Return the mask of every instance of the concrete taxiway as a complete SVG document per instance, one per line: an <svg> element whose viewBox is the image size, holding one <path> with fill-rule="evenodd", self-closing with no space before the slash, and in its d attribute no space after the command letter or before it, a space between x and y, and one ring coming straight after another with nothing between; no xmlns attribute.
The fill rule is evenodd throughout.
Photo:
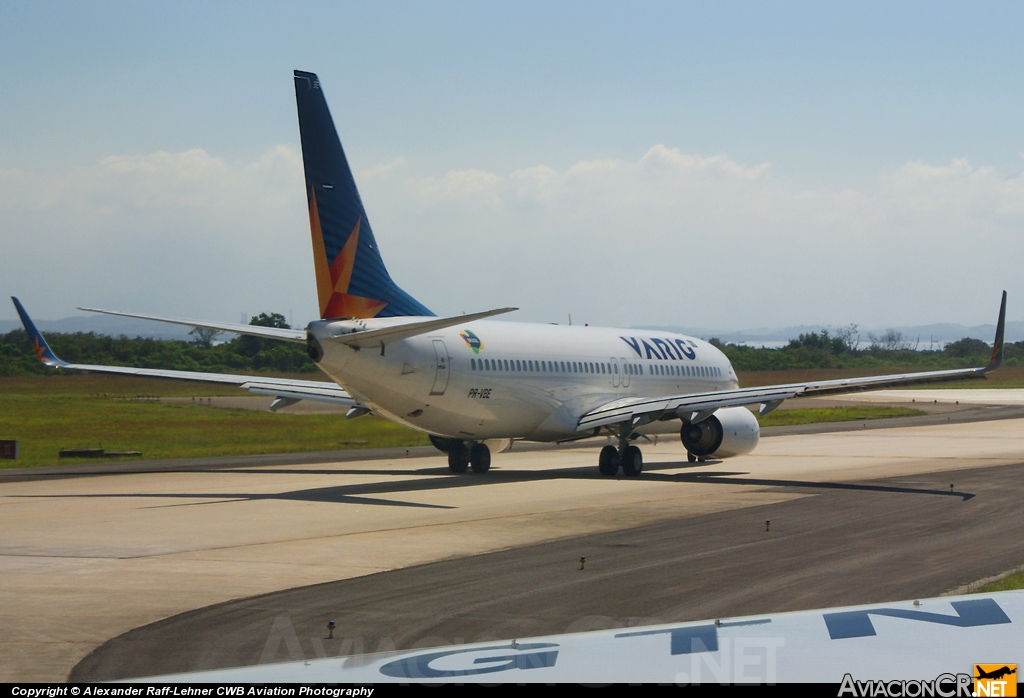
<svg viewBox="0 0 1024 698"><path fill-rule="evenodd" d="M986 477L966 490L928 473L976 470L1024 462L1024 419L767 437L751 456L691 467L679 442L663 440L645 448L645 477L604 479L596 474L596 447L497 455L488 476L451 476L441 457L193 469L0 483L0 616L7 631L0 642L0 681L59 681L101 644L131 630L181 613L241 598L340 580L359 587L361 577L432 563L454 565L466 558L468 578L486 581L489 596L507 599L514 613L515 585L529 584L502 574L506 569L567 564L575 573L579 554L571 541L596 534L621 544L615 569L621 580L600 593L554 595L582 625L593 615L625 621L622 597L663 598L686 594L686 588L653 574L659 584L629 590L630 569L641 579L666 556L699 571L703 553L634 548L649 539L709 541L709 517L719 516L721 531L763 519L762 507L787 507L808 499L816 503L794 517L805 524L830 517L849 501L846 525L853 532L863 512L882 510L920 512L899 524L867 529L860 543L835 554L836 571L872 568L882 576L895 540L924 533L944 520L955 524L968 508L979 513L954 541L969 552L969 538L987 532L1000 539L1010 533L985 522L1020 517L1003 515L995 491L1014 491L1015 475L983 493ZM453 640L456 627L441 620L375 636L363 625L361 637L389 637L407 646L429 640L425 633ZM761 603L774 594L792 595L798 585L755 574L743 585L754 590L745 601ZM456 572L451 593L438 594L449 574L419 588L420 597L458 606L457 582L466 576ZM238 648L265 647L269 630L242 622ZM316 625L329 610L310 596L294 617ZM79 669L95 678L114 663L96 654ZM1019 565L1024 552L1010 550L986 569ZM782 554L792 579L800 579L801 560L792 551ZM923 576L900 576L908 595ZM932 580L917 593L930 594L947 579ZM747 548L751 555L775 559L776 551ZM511 555L503 566L476 555ZM948 554L929 563L940 571L950 566ZM373 589L362 588L360 603L372 604ZM889 478L880 491L862 481ZM511 628L496 621L480 628ZM362 606L366 620L378 612ZM207 614L203 627L217 627ZM537 549L523 558L516 551ZM855 481L868 489L845 487Z"/></svg>

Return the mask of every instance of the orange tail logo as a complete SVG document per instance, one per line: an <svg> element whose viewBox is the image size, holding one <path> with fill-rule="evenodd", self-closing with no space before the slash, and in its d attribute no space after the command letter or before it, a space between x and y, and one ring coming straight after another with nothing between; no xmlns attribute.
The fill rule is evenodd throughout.
<svg viewBox="0 0 1024 698"><path fill-rule="evenodd" d="M354 227L346 243L333 262L328 263L314 190L311 188L309 211L319 304L322 319L337 318L373 318L388 304L382 301L351 295L348 292L357 252L361 219L357 219Z"/></svg>

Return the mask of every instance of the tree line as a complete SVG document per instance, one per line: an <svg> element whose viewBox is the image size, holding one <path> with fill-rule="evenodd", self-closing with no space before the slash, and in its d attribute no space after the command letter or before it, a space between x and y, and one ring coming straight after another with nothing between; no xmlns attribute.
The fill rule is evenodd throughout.
<svg viewBox="0 0 1024 698"><path fill-rule="evenodd" d="M724 352L736 369L749 371L818 368L871 368L884 366L926 369L960 368L984 365L990 360L992 346L974 338L964 338L938 349L918 350L918 343L891 329L879 336L869 334L865 343L857 333L856 324L842 328L803 334L779 348L759 348L722 342L715 338L708 340ZM1024 341L1004 344L1004 364L1017 366L1024 364Z"/></svg>
<svg viewBox="0 0 1024 698"><path fill-rule="evenodd" d="M319 371L308 356L304 345L242 335L221 343L216 342L220 332L206 330L196 330L191 333L193 340L188 342L145 338L112 337L93 333L47 333L47 342L60 358L70 363L132 366L176 370L230 373L269 372L281 373L314 372ZM16 330L0 336L0 376L19 376L57 373L38 362L24 330ZM251 325L289 328L283 315L276 313L262 313L249 320Z"/></svg>
<svg viewBox="0 0 1024 698"><path fill-rule="evenodd" d="M215 342L219 335L216 331L197 329L192 332L192 342L106 336L93 333L48 334L47 340L57 355L68 362L224 373L257 372L301 373L318 371L302 345L248 336L239 336L221 343ZM868 344L864 347L855 325L848 327L798 335L782 348L759 348L723 343L714 337L709 341L722 350L736 369L749 371L818 368L869 368L886 366L928 369L968 367L987 363L992 347L981 340L965 338L939 349L917 351L913 344L891 330L880 337L868 336ZM0 336L0 376L19 376L54 373L38 361L23 330L16 330ZM1024 341L1004 346L1004 362L1008 365L1024 365ZM289 328L282 314L262 313L249 320L252 325Z"/></svg>

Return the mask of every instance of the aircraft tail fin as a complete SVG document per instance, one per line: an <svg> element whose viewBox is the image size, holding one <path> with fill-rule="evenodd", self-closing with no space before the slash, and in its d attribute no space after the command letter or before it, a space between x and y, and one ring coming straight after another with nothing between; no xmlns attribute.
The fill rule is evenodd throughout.
<svg viewBox="0 0 1024 698"><path fill-rule="evenodd" d="M323 319L410 316L431 316L435 315L393 282L383 262L351 171L316 74L295 70L294 79L320 312Z"/></svg>
<svg viewBox="0 0 1024 698"><path fill-rule="evenodd" d="M52 367L60 367L68 364L57 357L48 345L45 339L36 327L26 311L18 299L12 296L11 298L29 338L35 353L41 362L46 365Z"/></svg>

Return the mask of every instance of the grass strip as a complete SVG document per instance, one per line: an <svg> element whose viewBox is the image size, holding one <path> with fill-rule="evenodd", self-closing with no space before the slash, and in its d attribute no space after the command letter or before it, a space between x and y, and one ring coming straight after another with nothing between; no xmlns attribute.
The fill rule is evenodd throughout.
<svg viewBox="0 0 1024 698"><path fill-rule="evenodd" d="M928 413L916 409L886 406L862 405L852 405L824 408L781 410L774 411L763 417L759 417L759 422L762 427L777 426L786 426L830 422L857 421L897 417L920 416Z"/></svg>
<svg viewBox="0 0 1024 698"><path fill-rule="evenodd" d="M980 589L977 593L985 593L999 591L1003 591L1024 589L1024 571L1022 571L986 585Z"/></svg>

